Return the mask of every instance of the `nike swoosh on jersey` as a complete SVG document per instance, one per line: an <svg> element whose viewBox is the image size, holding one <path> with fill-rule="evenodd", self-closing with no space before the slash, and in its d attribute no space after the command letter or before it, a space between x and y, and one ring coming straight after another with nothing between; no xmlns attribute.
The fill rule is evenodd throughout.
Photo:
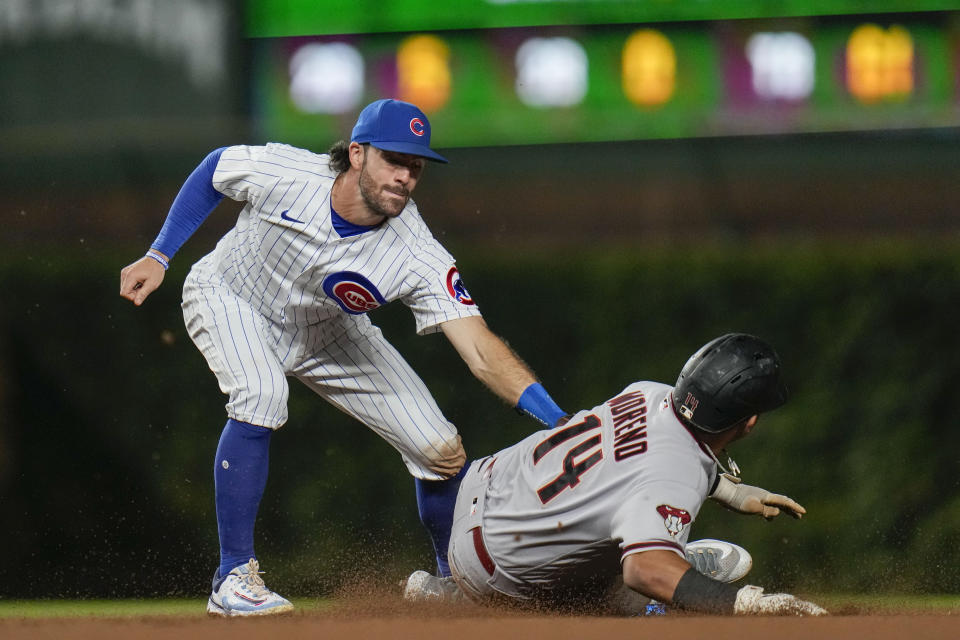
<svg viewBox="0 0 960 640"><path fill-rule="evenodd" d="M305 221L297 219L296 219L288 215L289 210L284 210L281 214L281 218L288 221L296 223L302 223Z"/></svg>

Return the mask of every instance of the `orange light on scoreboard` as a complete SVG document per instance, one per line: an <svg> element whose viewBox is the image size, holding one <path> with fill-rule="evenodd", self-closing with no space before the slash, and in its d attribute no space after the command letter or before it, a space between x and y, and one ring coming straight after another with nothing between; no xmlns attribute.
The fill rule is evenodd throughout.
<svg viewBox="0 0 960 640"><path fill-rule="evenodd" d="M663 105L670 100L675 90L677 61L674 47L668 38L658 31L650 29L643 29L635 32L629 36L622 51L622 87L625 95L634 104L647 107Z"/></svg>
<svg viewBox="0 0 960 640"><path fill-rule="evenodd" d="M443 107L450 98L451 91L450 48L442 39L432 35L416 35L405 39L398 45L396 59L398 79L398 92L401 99L418 105L425 113L433 112Z"/></svg>
<svg viewBox="0 0 960 640"><path fill-rule="evenodd" d="M862 103L874 103L883 100L904 99L914 91L914 46L910 34L905 28L895 25L886 30L874 24L864 24L855 29L848 40L846 48L846 80L848 91Z"/></svg>

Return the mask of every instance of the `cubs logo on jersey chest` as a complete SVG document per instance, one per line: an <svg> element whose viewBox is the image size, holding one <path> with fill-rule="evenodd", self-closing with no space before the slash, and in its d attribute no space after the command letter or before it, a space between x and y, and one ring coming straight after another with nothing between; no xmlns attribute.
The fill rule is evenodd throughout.
<svg viewBox="0 0 960 640"><path fill-rule="evenodd" d="M364 276L355 272L344 271L329 275L323 280L322 289L333 300L348 314L357 315L369 312L388 302L372 282Z"/></svg>

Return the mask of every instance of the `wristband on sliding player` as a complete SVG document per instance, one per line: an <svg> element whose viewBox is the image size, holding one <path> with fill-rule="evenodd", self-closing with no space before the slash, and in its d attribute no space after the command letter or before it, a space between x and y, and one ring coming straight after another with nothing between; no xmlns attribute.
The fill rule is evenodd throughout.
<svg viewBox="0 0 960 640"><path fill-rule="evenodd" d="M683 575L678 583L672 596L672 604L678 608L687 610L718 614L730 614L734 613L739 587L716 580L699 573L696 569L690 567Z"/></svg>
<svg viewBox="0 0 960 640"><path fill-rule="evenodd" d="M534 382L527 387L522 394L515 409L523 415L528 415L549 427L555 426L566 414L553 400L542 385L538 382Z"/></svg>

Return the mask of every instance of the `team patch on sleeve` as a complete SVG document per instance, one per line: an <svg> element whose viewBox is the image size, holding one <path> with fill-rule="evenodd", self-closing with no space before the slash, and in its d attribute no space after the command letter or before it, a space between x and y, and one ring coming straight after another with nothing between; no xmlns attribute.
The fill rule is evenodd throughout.
<svg viewBox="0 0 960 640"><path fill-rule="evenodd" d="M336 302L345 312L355 315L362 314L375 309L387 302L374 285L365 277L358 273L345 271L328 275L324 280L322 286L325 293Z"/></svg>
<svg viewBox="0 0 960 640"><path fill-rule="evenodd" d="M664 521L664 524L670 536L675 537L679 536L682 532L684 527L692 521L692 517L688 511L665 504L661 504L656 509Z"/></svg>
<svg viewBox="0 0 960 640"><path fill-rule="evenodd" d="M475 305L474 301L467 290L464 284L457 268L453 265L449 270L446 277L446 286L449 294L458 302L465 305L470 306Z"/></svg>

